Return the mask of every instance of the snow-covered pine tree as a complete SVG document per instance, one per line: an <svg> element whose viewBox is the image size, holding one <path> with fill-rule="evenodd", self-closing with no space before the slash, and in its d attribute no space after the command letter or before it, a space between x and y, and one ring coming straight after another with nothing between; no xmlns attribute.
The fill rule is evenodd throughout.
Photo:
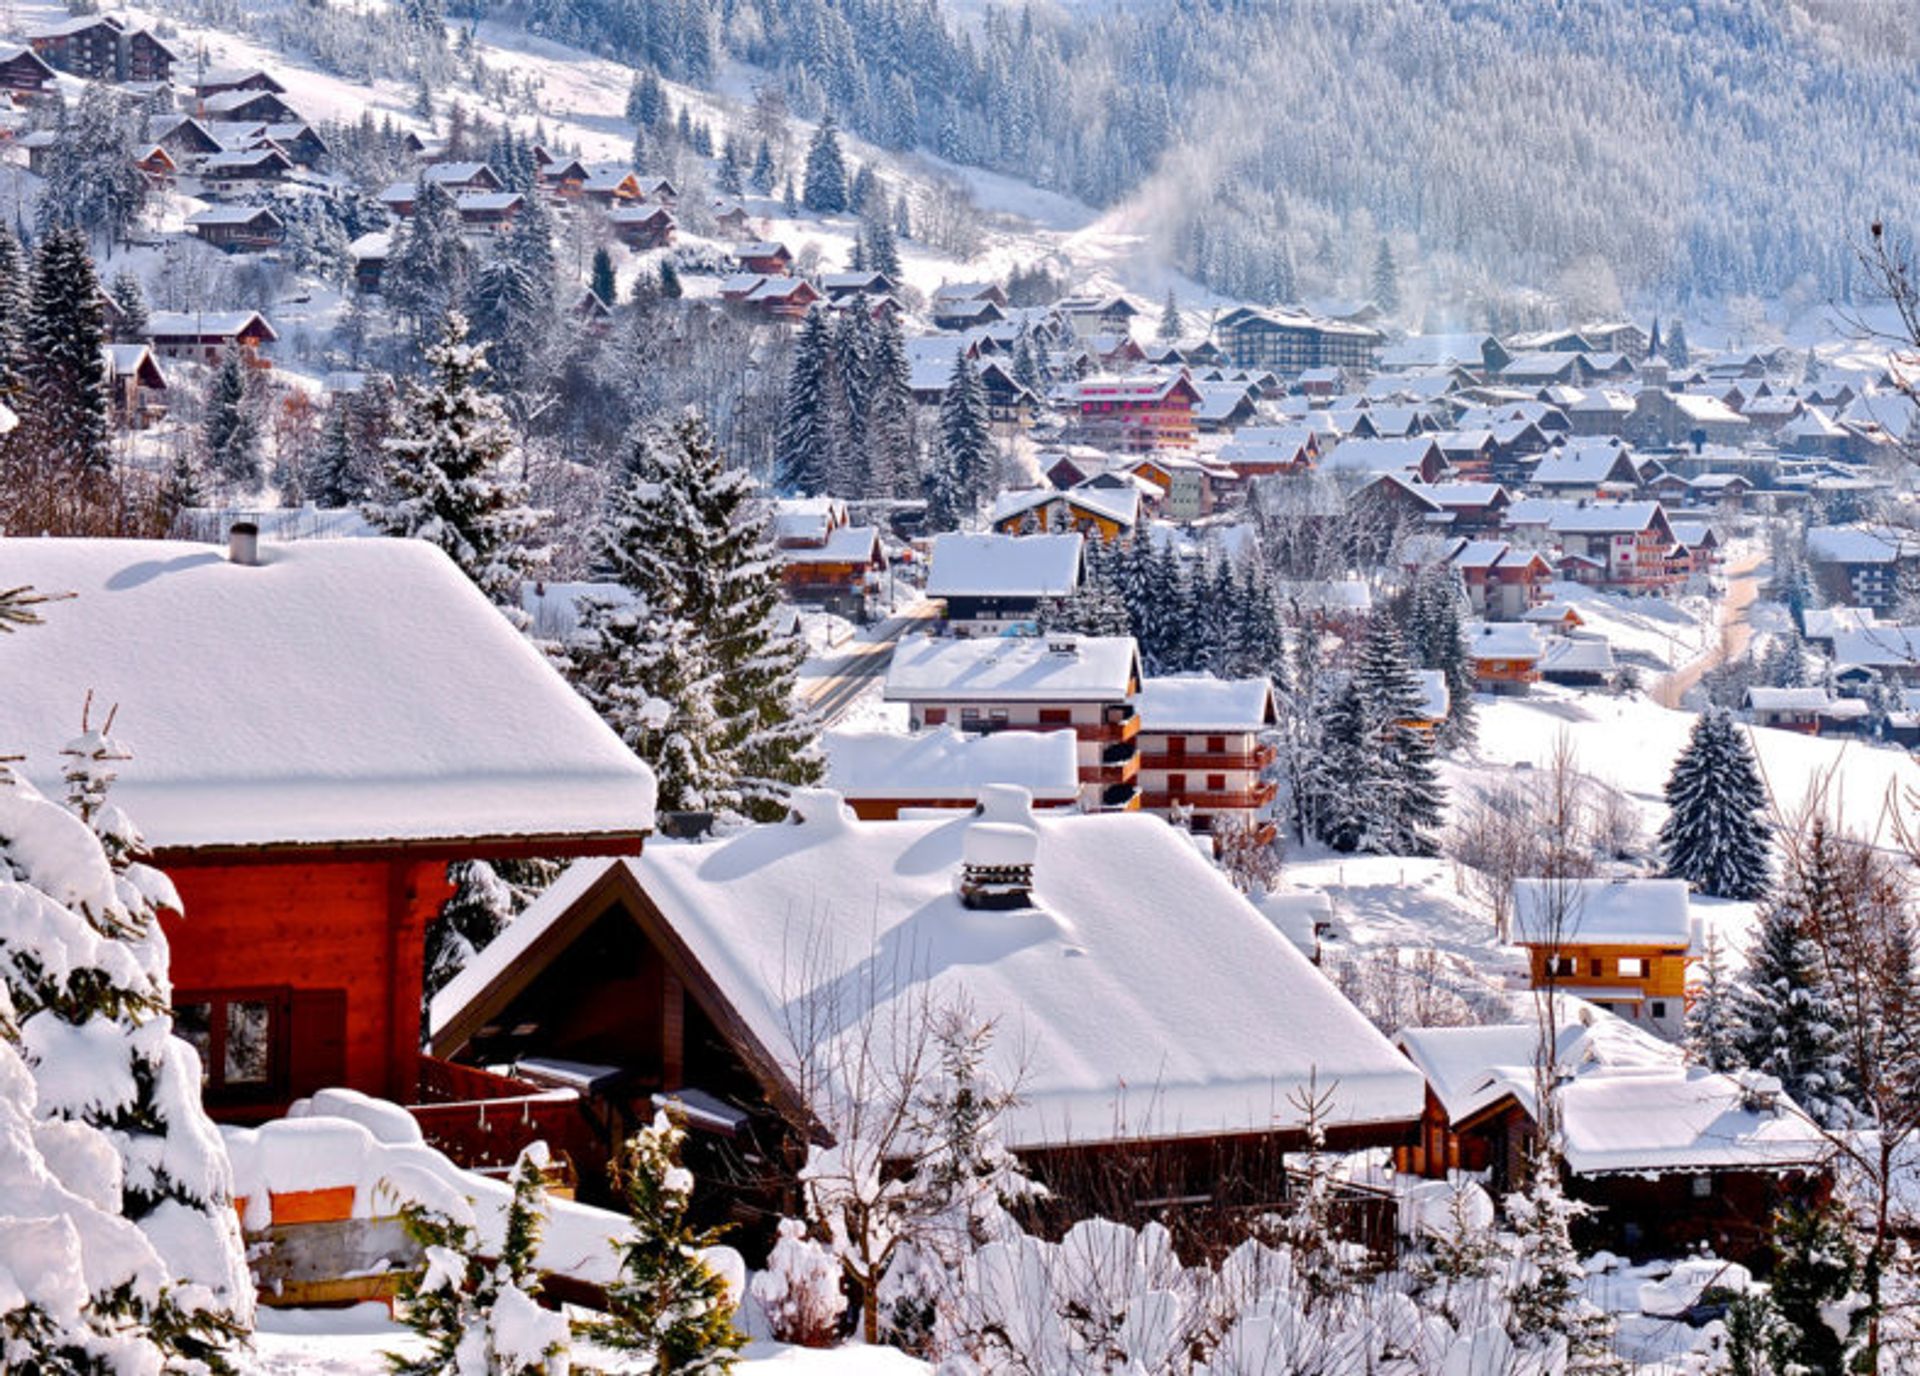
<svg viewBox="0 0 1920 1376"><path fill-rule="evenodd" d="M1175 293L1169 287L1157 326L1157 337L1160 342L1167 344L1173 344L1181 338L1185 328L1185 324L1180 311Z"/></svg>
<svg viewBox="0 0 1920 1376"><path fill-rule="evenodd" d="M1685 370L1690 364L1691 356L1683 321L1675 317L1667 336L1665 346L1665 359L1671 367L1677 370Z"/></svg>
<svg viewBox="0 0 1920 1376"><path fill-rule="evenodd" d="M1317 713L1316 748L1304 763L1305 775L1296 774L1293 787L1306 798L1303 810L1316 836L1338 852L1358 851L1374 833L1383 784L1377 738L1370 736L1371 718L1358 686L1350 678L1333 692L1323 711Z"/></svg>
<svg viewBox="0 0 1920 1376"><path fill-rule="evenodd" d="M838 381L842 406L842 431L828 490L846 499L856 500L872 496L868 439L872 404L872 321L867 297L859 293L833 326L831 347L834 355L833 372Z"/></svg>
<svg viewBox="0 0 1920 1376"><path fill-rule="evenodd" d="M771 196L775 189L776 175L770 142L763 136L757 148L749 177L749 184L755 193L764 196Z"/></svg>
<svg viewBox="0 0 1920 1376"><path fill-rule="evenodd" d="M423 1250L421 1265L401 1283L399 1315L408 1328L426 1344L423 1352L387 1355L394 1376L563 1376L570 1368L571 1328L565 1315L539 1306L540 1279L536 1261L546 1208L545 1145L537 1143L519 1156L513 1175L513 1191L497 1261L484 1262L476 1221L465 1201L446 1200L435 1208L414 1199L400 1203L400 1217L407 1233Z"/></svg>
<svg viewBox="0 0 1920 1376"><path fill-rule="evenodd" d="M624 1196L631 1225L629 1237L615 1244L620 1260L619 1278L608 1287L606 1317L593 1331L600 1342L616 1351L648 1354L655 1376L731 1370L735 1353L744 1341L732 1323L734 1303L723 1280L707 1263L701 1253L717 1241L716 1233L694 1226L688 1215L695 1178L680 1161L685 1132L662 1110L651 1125L629 1138L616 1165L616 1182Z"/></svg>
<svg viewBox="0 0 1920 1376"><path fill-rule="evenodd" d="M135 225L152 189L136 162L139 155L133 142L144 115L107 82L88 82L70 116L62 109L47 156L44 186L35 208L36 224L41 235L68 227L103 237L111 245L122 240Z"/></svg>
<svg viewBox="0 0 1920 1376"><path fill-rule="evenodd" d="M0 223L0 398L19 411L25 409L22 401L24 353L31 302L31 272L27 256L11 227Z"/></svg>
<svg viewBox="0 0 1920 1376"><path fill-rule="evenodd" d="M869 496L881 498L905 498L919 493L920 481L914 399L911 388L911 371L900 324L889 311L874 322L867 361L869 408L866 437L869 459Z"/></svg>
<svg viewBox="0 0 1920 1376"><path fill-rule="evenodd" d="M795 189L793 178L789 174L784 183L781 199L783 215L790 219L798 216L800 208L800 201Z"/></svg>
<svg viewBox="0 0 1920 1376"><path fill-rule="evenodd" d="M1701 971L1702 978L1686 1008L1686 1051L1689 1062L1718 1073L1741 1069L1745 1063L1740 1048L1742 1026L1738 990L1716 933L1709 931Z"/></svg>
<svg viewBox="0 0 1920 1376"><path fill-rule="evenodd" d="M1658 835L1665 874L1688 881L1699 892L1717 897L1752 900L1765 894L1770 878L1769 829L1763 818L1768 801L1749 743L1726 711L1711 708L1695 724L1687 746L1678 758L1665 788L1670 814Z"/></svg>
<svg viewBox="0 0 1920 1376"><path fill-rule="evenodd" d="M127 342L137 342L145 339L149 328L150 313L144 287L139 276L129 269L123 269L115 274L108 286L108 292L119 312L119 322L115 330L117 337Z"/></svg>
<svg viewBox="0 0 1920 1376"><path fill-rule="evenodd" d="M839 384L829 311L819 306L809 313L796 338L774 461L774 486L783 495L818 495L829 491L839 464L845 431L841 414L845 399Z"/></svg>
<svg viewBox="0 0 1920 1376"><path fill-rule="evenodd" d="M809 146L805 163L803 198L805 208L818 214L837 214L848 210L850 191L845 163L838 137L837 125L830 109L823 117Z"/></svg>
<svg viewBox="0 0 1920 1376"><path fill-rule="evenodd" d="M100 730L88 730L67 745L69 789L78 809L54 805L0 765L0 912L13 915L0 923L0 1001L18 1016L19 1046L35 1083L36 1141L61 1175L68 1166L86 1172L69 1183L102 1209L134 1222L150 1238L166 1273L162 1281L103 1297L88 1266L89 1300L72 1299L139 1331L182 1369L234 1370L232 1348L251 1325L254 1299L232 1202L231 1173L223 1145L200 1103L198 1061L191 1046L172 1034L166 946L157 921L161 906L178 910L181 903L167 877L145 865L139 833L105 797L123 752ZM102 1258L108 1268L130 1262L121 1242Z"/></svg>
<svg viewBox="0 0 1920 1376"><path fill-rule="evenodd" d="M897 284L902 278L902 267L895 233L882 212L865 220L862 230L862 238L868 270L881 273Z"/></svg>
<svg viewBox="0 0 1920 1376"><path fill-rule="evenodd" d="M441 325L453 305L463 299L470 256L453 196L437 182L423 179L418 186L414 212L395 234L388 264L382 276L382 294L390 310L412 321L415 336L424 342Z"/></svg>
<svg viewBox="0 0 1920 1376"><path fill-rule="evenodd" d="M951 529L975 515L983 503L992 495L996 458L991 438L989 414L980 375L963 349L958 351L940 406L939 417L938 492L929 491L929 523L933 522L937 504L941 521L934 529Z"/></svg>
<svg viewBox="0 0 1920 1376"><path fill-rule="evenodd" d="M1466 594L1457 572L1435 564L1419 570L1408 602L1407 647L1417 666L1442 673L1449 693L1449 714L1441 730L1444 743L1453 749L1471 745L1475 735L1474 700L1476 682L1465 639Z"/></svg>
<svg viewBox="0 0 1920 1376"><path fill-rule="evenodd" d="M1862 1274L1862 1258L1847 1213L1837 1204L1813 1205L1793 1201L1775 1217L1775 1265L1765 1300L1768 1319L1765 1342L1771 1371L1783 1373L1850 1372L1878 1370L1873 1360L1861 1361L1868 1351L1869 1323L1876 1317L1867 1295L1875 1282Z"/></svg>
<svg viewBox="0 0 1920 1376"><path fill-rule="evenodd" d="M230 344L223 352L208 395L203 431L208 464L229 492L255 492L262 481L261 428L250 386L250 368L240 347Z"/></svg>
<svg viewBox="0 0 1920 1376"><path fill-rule="evenodd" d="M800 636L780 630L782 602L768 510L745 471L727 466L704 422L691 414L675 424L670 437L677 456L674 494L690 505L703 529L700 548L682 553L678 575L685 591L684 612L705 640L721 679L713 703L722 725L722 747L733 771L732 787L748 817L771 822L786 815L788 790L817 782L824 767L813 750L820 726L811 713L798 706L795 688L806 650Z"/></svg>
<svg viewBox="0 0 1920 1376"><path fill-rule="evenodd" d="M1841 1036L1842 1012L1829 985L1818 950L1808 933L1811 927L1827 921L1844 898L1839 841L1831 835L1824 818L1814 818L1775 894L1762 907L1760 922L1737 993L1738 1023L1735 1040L1742 1063L1779 1079L1790 1098L1820 1122L1834 1125L1844 1119L1845 1070Z"/></svg>
<svg viewBox="0 0 1920 1376"><path fill-rule="evenodd" d="M1372 288L1374 303L1385 314L1390 316L1398 312L1401 303L1399 273L1388 238L1383 234L1379 239L1372 275Z"/></svg>
<svg viewBox="0 0 1920 1376"><path fill-rule="evenodd" d="M591 262L589 278L589 289L605 303L610 306L617 304L617 280L611 255L603 244L595 248Z"/></svg>
<svg viewBox="0 0 1920 1376"><path fill-rule="evenodd" d="M1591 1211L1588 1206L1568 1198L1561 1184L1558 1162L1549 1155L1535 1162L1534 1178L1525 1192L1507 1196L1507 1214L1513 1230L1509 1333L1519 1348L1546 1357L1547 1369L1579 1376L1624 1376L1628 1369L1613 1353L1614 1322L1611 1316L1585 1295L1586 1275L1571 1240L1571 1221ZM1564 1347L1564 1356L1556 1360L1554 1354Z"/></svg>
<svg viewBox="0 0 1920 1376"><path fill-rule="evenodd" d="M425 994L428 1001L463 969L472 956L487 946L557 875L558 865L539 858L495 861L471 860L450 864L447 875L455 890L427 930L425 957Z"/></svg>
<svg viewBox="0 0 1920 1376"><path fill-rule="evenodd" d="M329 407L319 446L307 475L307 496L317 507L340 508L356 505L368 495L369 485L361 466L359 451L354 434L353 402L346 395L336 394Z"/></svg>
<svg viewBox="0 0 1920 1376"><path fill-rule="evenodd" d="M1380 790L1374 797L1375 825L1370 847L1390 854L1431 855L1438 852L1433 832L1443 821L1444 791L1439 780L1430 736L1412 724L1420 718L1424 695L1396 624L1384 609L1372 616L1352 679L1366 710L1370 738L1378 742Z"/></svg>
<svg viewBox="0 0 1920 1376"><path fill-rule="evenodd" d="M23 370L28 387L22 428L11 443L31 448L74 483L95 488L107 478L111 467L108 383L100 362L105 338L100 286L83 231L57 228L41 239L35 257L24 337Z"/></svg>
<svg viewBox="0 0 1920 1376"><path fill-rule="evenodd" d="M538 524L538 514L527 506L525 488L505 471L514 444L498 401L484 388L486 346L468 343L465 318L456 312L448 314L439 341L428 350L429 379L410 384L398 434L388 439L378 495L363 508L368 521L392 536L426 539L439 546L517 626L526 622L520 606L520 583L536 558L527 544Z"/></svg>

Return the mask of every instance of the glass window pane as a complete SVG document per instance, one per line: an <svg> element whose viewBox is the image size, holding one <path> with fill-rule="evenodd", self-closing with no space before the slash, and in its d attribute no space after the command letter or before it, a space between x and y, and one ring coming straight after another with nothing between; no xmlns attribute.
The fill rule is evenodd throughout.
<svg viewBox="0 0 1920 1376"><path fill-rule="evenodd" d="M226 1004L226 1034L224 1064L224 1080L228 1085L266 1083L270 1077L270 1005L263 1001L235 1001Z"/></svg>
<svg viewBox="0 0 1920 1376"><path fill-rule="evenodd" d="M210 1062L211 1050L212 1005L205 1002L178 1005L174 1009L174 1032L194 1047L199 1057L203 1087L210 1080L211 1072Z"/></svg>

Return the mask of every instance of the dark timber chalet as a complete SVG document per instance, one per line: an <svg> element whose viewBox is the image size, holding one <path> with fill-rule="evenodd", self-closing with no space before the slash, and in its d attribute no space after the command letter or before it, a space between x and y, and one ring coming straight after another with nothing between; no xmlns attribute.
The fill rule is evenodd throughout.
<svg viewBox="0 0 1920 1376"><path fill-rule="evenodd" d="M974 814L933 821L860 822L830 790L796 795L794 817L712 844L649 847L640 858L585 861L573 867L433 1001L429 1044L434 1056L517 1068L521 1076L592 1088L588 1111L617 1136L670 1096L683 1100L717 1152L739 1162L792 1162L798 1137L827 1138L829 1094L873 1094L835 1071L854 1039L872 1036L881 1064L912 1045L918 1011L966 999L973 1018L997 1020L988 1069L1023 1086L1023 1101L1001 1124L1006 1142L1069 1199L1129 1171L1127 1204L1176 1199L1192 1206L1264 1203L1284 1189L1278 1153L1304 1142L1303 1094L1317 1083L1330 1142L1342 1148L1412 1143L1424 1093L1419 1073L1176 831L1148 816L1035 814L1022 788L989 787Z"/></svg>
<svg viewBox="0 0 1920 1376"><path fill-rule="evenodd" d="M435 1065L420 1055L425 933L451 891L448 864L466 859L637 853L652 824L653 776L441 552L421 540L319 540L267 545L237 526L230 550L190 542L60 539L0 541L0 581L77 595L0 657L0 736L26 753L17 769L44 793L62 793L62 743L76 735L86 691L112 705L134 755L121 764L113 798L140 826L183 901L183 914L161 913L171 952L177 1028L202 1051L207 1106L220 1118L262 1121L323 1086L342 1086L416 1106L430 1137L472 1165L489 1158L478 1099L525 1094L525 1087L471 1070ZM493 1103L491 1118L566 1139L542 1114L573 1113L570 1102Z"/></svg>

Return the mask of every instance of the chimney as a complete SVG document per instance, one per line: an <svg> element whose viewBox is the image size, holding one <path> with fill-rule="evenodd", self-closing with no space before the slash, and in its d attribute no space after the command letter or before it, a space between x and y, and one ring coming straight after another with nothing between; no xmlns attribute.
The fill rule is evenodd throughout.
<svg viewBox="0 0 1920 1376"><path fill-rule="evenodd" d="M240 521L232 524L229 531L229 562L236 565L255 566L259 565L259 530L256 523L249 521Z"/></svg>
<svg viewBox="0 0 1920 1376"><path fill-rule="evenodd" d="M1039 836L1031 829L1012 823L977 821L970 824L963 835L963 861L958 890L962 904L969 909L995 911L1019 910L1032 907L1033 868Z"/></svg>
<svg viewBox="0 0 1920 1376"><path fill-rule="evenodd" d="M1073 658L1078 656L1078 640L1072 635L1056 635L1048 638L1047 651L1051 655Z"/></svg>

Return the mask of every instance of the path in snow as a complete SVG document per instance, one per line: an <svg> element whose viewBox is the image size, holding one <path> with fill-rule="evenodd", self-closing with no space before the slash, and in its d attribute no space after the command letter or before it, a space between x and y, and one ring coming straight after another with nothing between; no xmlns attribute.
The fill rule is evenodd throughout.
<svg viewBox="0 0 1920 1376"><path fill-rule="evenodd" d="M1763 552L1756 550L1744 556L1739 563L1728 567L1726 588L1719 611L1720 637L1699 658L1666 674L1657 682L1651 695L1662 707L1679 708L1687 694L1708 671L1729 660L1737 660L1746 650L1753 634L1747 615L1759 592Z"/></svg>

